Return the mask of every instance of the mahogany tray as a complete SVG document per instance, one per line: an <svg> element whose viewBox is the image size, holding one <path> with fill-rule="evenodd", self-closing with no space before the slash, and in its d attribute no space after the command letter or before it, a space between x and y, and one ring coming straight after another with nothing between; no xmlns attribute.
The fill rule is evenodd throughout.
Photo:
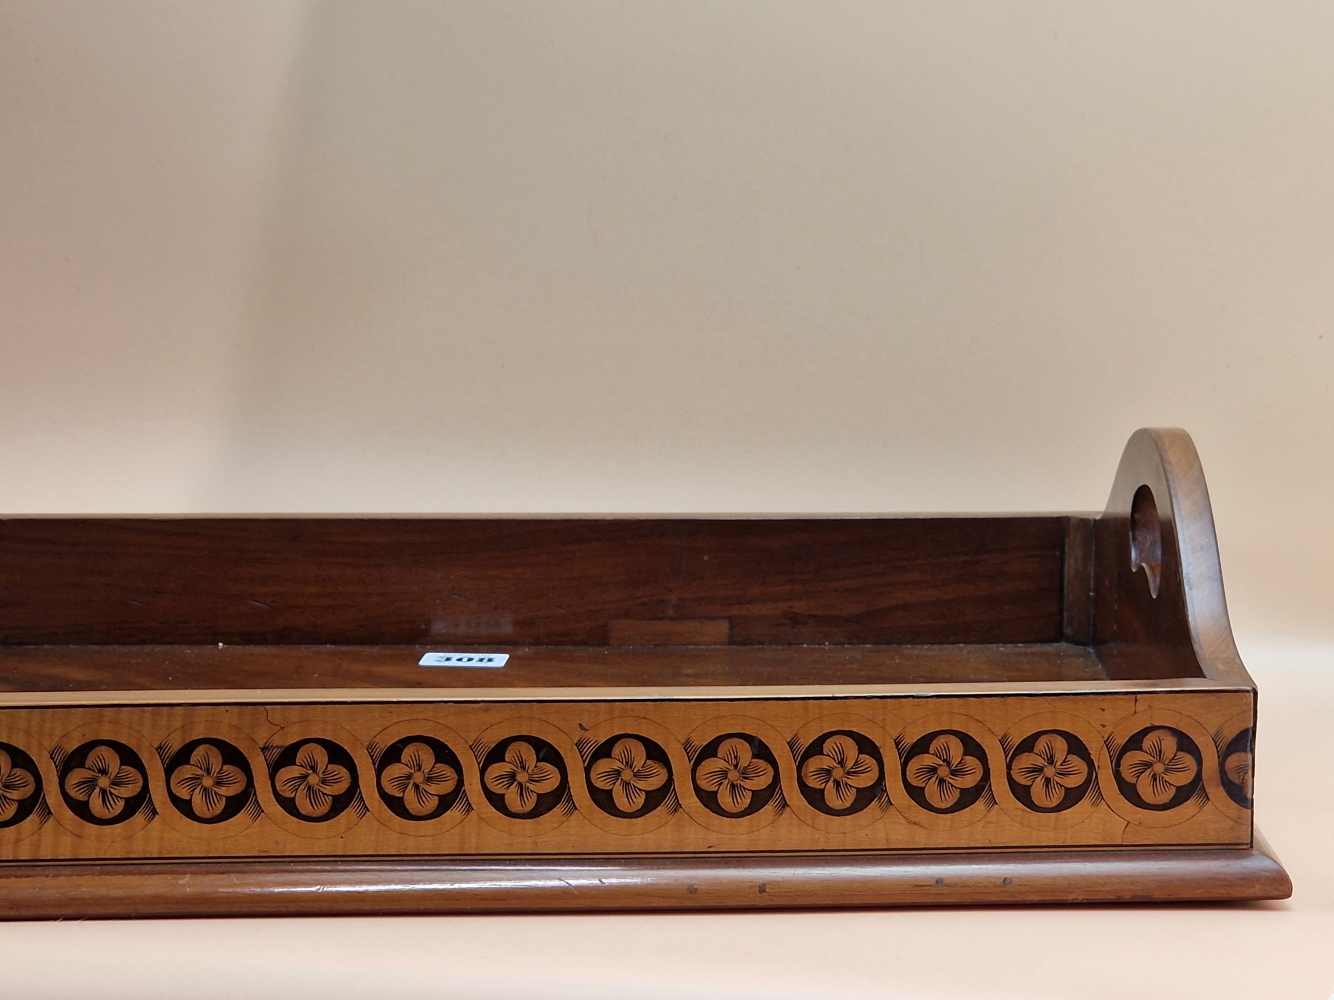
<svg viewBox="0 0 1334 1000"><path fill-rule="evenodd" d="M1027 516L482 518L13 518L0 521L0 908L7 918L889 905L1281 898L1290 880L1253 829L1251 789L1256 693L1230 635L1207 491L1191 439L1181 430L1140 430L1129 441L1104 513ZM430 651L477 663L508 653L505 666L419 666Z"/></svg>

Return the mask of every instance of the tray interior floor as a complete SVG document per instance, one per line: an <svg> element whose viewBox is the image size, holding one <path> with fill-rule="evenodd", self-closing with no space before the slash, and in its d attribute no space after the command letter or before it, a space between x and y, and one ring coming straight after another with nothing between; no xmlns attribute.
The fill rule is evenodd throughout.
<svg viewBox="0 0 1334 1000"><path fill-rule="evenodd" d="M1009 644L842 646L462 646L236 645L0 646L0 690L40 692L195 689L410 688L442 689L599 687L666 687L1078 681L1103 681L1109 678L1093 649L1064 643ZM502 668L434 668L417 666L423 652L444 650L510 653L510 661Z"/></svg>

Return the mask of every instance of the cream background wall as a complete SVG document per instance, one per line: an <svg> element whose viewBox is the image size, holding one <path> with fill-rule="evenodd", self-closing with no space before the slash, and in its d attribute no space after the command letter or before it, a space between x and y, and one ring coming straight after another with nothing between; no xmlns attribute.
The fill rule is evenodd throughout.
<svg viewBox="0 0 1334 1000"><path fill-rule="evenodd" d="M1334 622L1334 6L1319 2L1112 3L588 2L45 2L0 0L0 507L9 513L267 511L742 511L793 512L1099 509L1126 436L1139 425L1181 425L1193 432L1210 478L1233 617L1245 656L1273 704L1294 707L1260 766L1261 812L1290 818L1288 850L1303 850L1330 813L1279 761L1279 740L1299 758L1334 717L1328 671ZM1311 867L1306 900L1334 929L1334 875Z"/></svg>
<svg viewBox="0 0 1334 1000"><path fill-rule="evenodd" d="M1123 441L1137 425L1180 424L1194 433L1209 472L1238 625L1333 633L1334 542L1326 523L1334 471L1334 9L1323 3L489 3L4 3L0 15L0 511L862 511L1099 509Z"/></svg>

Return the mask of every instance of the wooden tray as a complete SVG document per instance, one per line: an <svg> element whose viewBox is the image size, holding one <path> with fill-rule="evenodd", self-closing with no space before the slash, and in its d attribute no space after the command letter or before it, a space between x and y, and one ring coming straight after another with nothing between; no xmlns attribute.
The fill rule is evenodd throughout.
<svg viewBox="0 0 1334 1000"><path fill-rule="evenodd" d="M1252 830L1251 794L1256 692L1231 639L1206 488L1190 437L1178 430L1141 430L1130 439L1103 515L772 518L14 518L0 524L0 912L9 917L428 912L527 909L680 908L1284 898L1288 877ZM418 666L428 651L510 655L502 668Z"/></svg>

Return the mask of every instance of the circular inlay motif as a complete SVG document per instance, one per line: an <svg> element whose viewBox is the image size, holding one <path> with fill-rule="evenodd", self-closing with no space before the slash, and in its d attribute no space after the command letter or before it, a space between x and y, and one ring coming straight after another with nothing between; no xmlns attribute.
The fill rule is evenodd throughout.
<svg viewBox="0 0 1334 1000"><path fill-rule="evenodd" d="M959 812L971 806L981 798L989 783L989 769L984 748L972 737L963 731L949 729L927 733L912 744L904 758L903 775L905 790L916 804L935 813L948 814Z"/></svg>
<svg viewBox="0 0 1334 1000"><path fill-rule="evenodd" d="M321 738L307 738L289 744L279 754L271 766L271 779L277 803L290 816L306 822L326 822L340 815L351 805L357 794L357 769L354 759L346 749L333 741Z"/></svg>
<svg viewBox="0 0 1334 1000"><path fill-rule="evenodd" d="M0 743L0 829L18 825L31 815L41 801L41 775L33 758L20 748L8 743Z"/></svg>
<svg viewBox="0 0 1334 1000"><path fill-rule="evenodd" d="M398 740L385 749L378 760L376 785L381 799L394 815L409 821L422 821L434 819L449 811L462 795L463 789L461 764L455 752L440 739L424 735L412 735Z"/></svg>
<svg viewBox="0 0 1334 1000"><path fill-rule="evenodd" d="M1145 809L1163 811L1177 807L1190 799L1201 786L1201 753L1195 741L1181 730L1166 725L1144 728L1133 735L1120 750L1114 767L1117 784L1123 796L1134 806Z"/></svg>
<svg viewBox="0 0 1334 1000"><path fill-rule="evenodd" d="M720 735L707 742L697 756L693 774L696 795L705 807L719 816L737 818L753 815L770 803L779 789L777 761L769 747L758 737L747 733L735 732Z"/></svg>
<svg viewBox="0 0 1334 1000"><path fill-rule="evenodd" d="M535 819L548 813L559 804L567 788L566 765L560 753L551 743L536 736L521 735L503 739L488 752L482 763L482 785L488 802L501 814L515 819Z"/></svg>
<svg viewBox="0 0 1334 1000"><path fill-rule="evenodd" d="M818 811L833 816L848 816L861 812L881 793L884 760L877 745L865 735L849 730L837 730L820 735L804 750L798 761L799 789L805 801Z"/></svg>
<svg viewBox="0 0 1334 1000"><path fill-rule="evenodd" d="M109 826L125 822L135 816L150 797L143 761L130 746L115 740L92 740L77 747L63 760L59 775L62 798L72 813L80 819L97 826Z"/></svg>
<svg viewBox="0 0 1334 1000"><path fill-rule="evenodd" d="M194 821L206 824L222 823L242 812L254 795L254 779L249 761L244 753L231 743L215 738L202 738L188 741L172 755L166 766L166 771L170 801L181 814Z"/></svg>
<svg viewBox="0 0 1334 1000"><path fill-rule="evenodd" d="M1252 808L1252 787L1254 730L1250 726L1238 732L1228 743L1221 754L1220 774L1223 787L1231 800L1243 808L1248 809Z"/></svg>
<svg viewBox="0 0 1334 1000"><path fill-rule="evenodd" d="M625 818L638 818L653 812L665 802L672 788L670 762L666 752L657 742L638 734L623 733L611 737L599 744L592 754L586 772L589 794L595 805L610 815Z"/></svg>
<svg viewBox="0 0 1334 1000"><path fill-rule="evenodd" d="M1065 730L1039 730L1020 741L1010 759L1007 777L1010 791L1022 805L1037 812L1056 813L1072 808L1084 799L1095 778L1095 768L1091 752L1079 737Z"/></svg>

